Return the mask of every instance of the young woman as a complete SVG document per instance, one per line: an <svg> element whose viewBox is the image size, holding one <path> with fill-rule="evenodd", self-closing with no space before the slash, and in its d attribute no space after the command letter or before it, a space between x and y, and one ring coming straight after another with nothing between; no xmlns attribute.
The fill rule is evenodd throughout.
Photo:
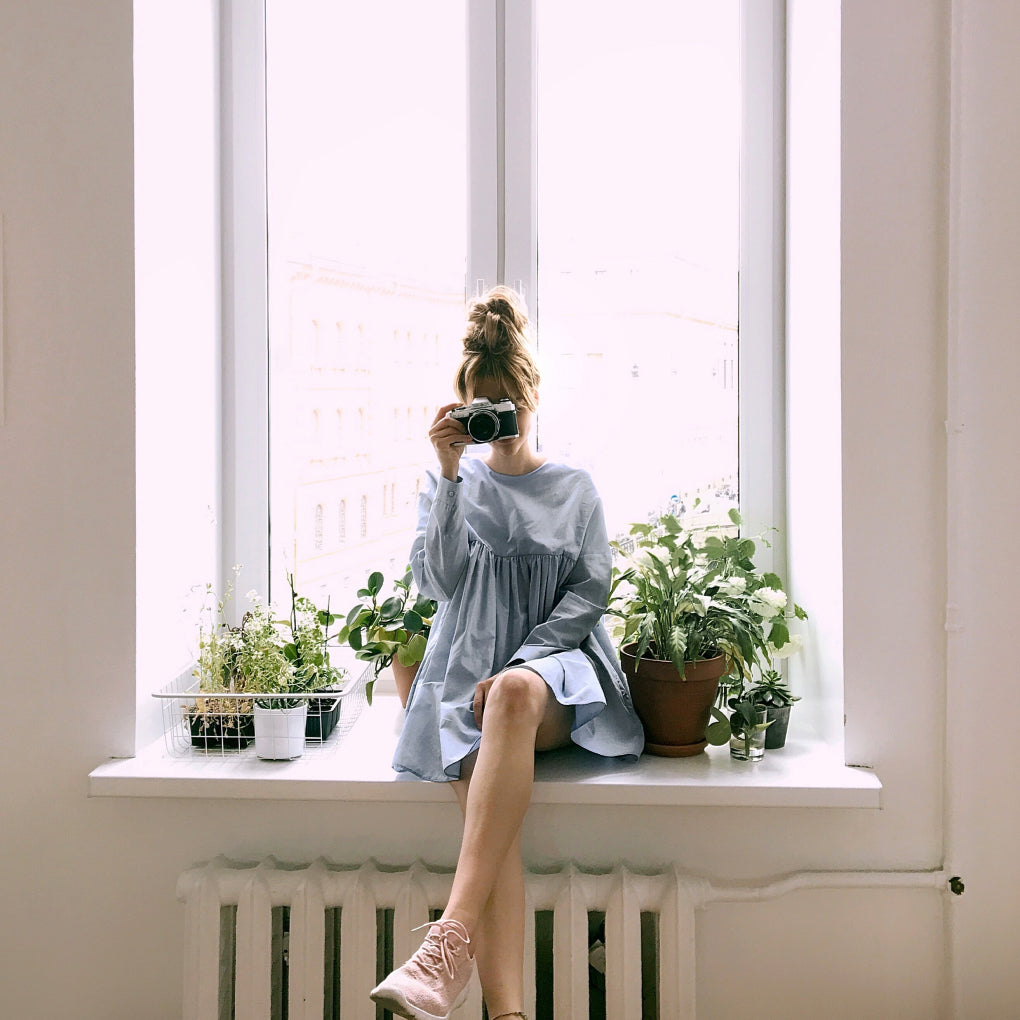
<svg viewBox="0 0 1020 1020"><path fill-rule="evenodd" d="M511 399L516 406L519 436L494 440L485 458L461 458L468 438L461 422L448 416L457 404L441 407L429 432L440 465L421 496L411 566L419 591L440 602L427 648L409 697L404 725L394 757L394 768L430 781L451 782L465 815L464 835L449 903L440 921L432 924L421 948L370 994L398 1016L423 1020L447 1018L462 997L476 963L490 1019L523 1017L524 888L519 835L532 792L535 753L575 743L598 755L635 757L641 753L643 737L615 651L601 622L610 586L611 558L601 502L588 473L543 459L531 440L540 377L527 340L525 314L513 291L498 287L472 305L455 387L459 401Z"/></svg>

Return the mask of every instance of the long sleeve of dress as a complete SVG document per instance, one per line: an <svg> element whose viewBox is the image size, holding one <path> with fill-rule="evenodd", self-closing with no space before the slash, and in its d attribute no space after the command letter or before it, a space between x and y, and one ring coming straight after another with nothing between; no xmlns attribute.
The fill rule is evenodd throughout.
<svg viewBox="0 0 1020 1020"><path fill-rule="evenodd" d="M467 529L462 501L463 497L463 481L453 482L440 475L437 480L430 472L426 491L419 496L417 530L411 553L411 569L418 590L428 598L445 601L451 600L466 569L469 560Z"/></svg>
<svg viewBox="0 0 1020 1020"><path fill-rule="evenodd" d="M531 631L508 665L524 662L554 653L578 648L592 632L606 611L610 585L612 561L601 500L597 499L586 526L579 555L559 591L559 598L549 618Z"/></svg>

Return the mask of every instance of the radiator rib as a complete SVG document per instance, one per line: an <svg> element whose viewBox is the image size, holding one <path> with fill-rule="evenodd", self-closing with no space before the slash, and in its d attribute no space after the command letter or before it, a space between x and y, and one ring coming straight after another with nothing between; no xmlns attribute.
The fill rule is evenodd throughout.
<svg viewBox="0 0 1020 1020"><path fill-rule="evenodd" d="M606 908L606 1016L621 1020L642 1020L641 985L641 944L640 917L641 907L636 890L637 878L629 872L619 867L614 875L614 884Z"/></svg>
<svg viewBox="0 0 1020 1020"><path fill-rule="evenodd" d="M553 953L554 983L554 1012L556 1017L565 1020L589 1020L588 986L589 978L588 955L588 909L581 878L575 866L571 865L565 870L553 907L554 914Z"/></svg>
<svg viewBox="0 0 1020 1020"><path fill-rule="evenodd" d="M252 1020L272 1020L272 898L270 893L268 876L276 870L275 860L270 858L261 863L251 872L237 901L236 944L236 1016Z"/></svg>
<svg viewBox="0 0 1020 1020"><path fill-rule="evenodd" d="M324 1008L324 961L326 901L323 886L325 867L323 861L316 861L305 871L296 891L291 907L289 946L289 1020L322 1020Z"/></svg>
<svg viewBox="0 0 1020 1020"><path fill-rule="evenodd" d="M373 890L373 880L377 869L370 862L355 872L348 892L341 902L340 991L340 1016L347 1020L375 1020L375 1007L367 995L367 990L374 986L376 974L376 918L377 900Z"/></svg>

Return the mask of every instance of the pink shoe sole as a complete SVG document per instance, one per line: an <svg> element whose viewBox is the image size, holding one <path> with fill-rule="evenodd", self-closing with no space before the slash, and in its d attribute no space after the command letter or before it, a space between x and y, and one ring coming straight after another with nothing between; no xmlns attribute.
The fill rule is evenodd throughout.
<svg viewBox="0 0 1020 1020"><path fill-rule="evenodd" d="M402 992L398 989L388 990L385 980L370 993L370 998L379 1005L405 1020L448 1020L467 998L468 990L467 985L457 999L449 1013L441 1016L429 1013L407 1002Z"/></svg>

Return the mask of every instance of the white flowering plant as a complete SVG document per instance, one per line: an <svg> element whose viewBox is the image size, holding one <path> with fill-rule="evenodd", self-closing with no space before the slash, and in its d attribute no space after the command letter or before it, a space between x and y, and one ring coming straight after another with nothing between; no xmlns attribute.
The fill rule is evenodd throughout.
<svg viewBox="0 0 1020 1020"><path fill-rule="evenodd" d="M206 586L207 597L199 630L199 654L194 672L202 692L210 695L248 693L252 695L306 693L332 687L344 679L344 671L330 664L329 645L337 636L328 634L328 628L337 619L327 610L319 611L310 600L297 594L292 576L288 575L291 592L291 609L289 619L279 620L253 589L246 596L250 606L237 627L226 623L226 606L234 592L230 583L224 598L216 601L211 585ZM251 701L210 697L199 699L198 709L206 713L251 711ZM286 707L294 703L288 699L259 699L258 704L268 707Z"/></svg>
<svg viewBox="0 0 1020 1020"><path fill-rule="evenodd" d="M766 675L776 660L790 655L800 647L800 636L790 634L790 619L807 619L804 609L789 600L779 575L758 570L753 564L758 542L769 546L765 535L752 539L716 526L695 531L685 530L676 516L666 513L654 523L636 523L629 528L634 547L623 569L614 566L608 614L617 618L614 635L620 648L632 645L636 663L644 656L671 661L681 675L687 662L725 655L726 667L706 739L716 745L729 741L732 731L742 729L745 714L749 719L753 704L748 695L755 673ZM738 510L729 510L730 523L737 528L743 523ZM609 543L615 550L626 556L620 542Z"/></svg>
<svg viewBox="0 0 1020 1020"><path fill-rule="evenodd" d="M633 644L637 662L644 656L671 661L681 674L685 662L725 655L727 672L735 684L750 680L754 668L766 668L792 644L787 613L803 620L807 615L799 605L791 605L778 575L755 568L756 539L728 534L720 526L696 531L685 530L676 516L666 513L654 523L636 523L629 528L634 547L623 569L614 566L608 613L619 621L613 630L619 646ZM738 527L743 522L737 510L729 510L730 523ZM624 555L619 541L609 544ZM756 540L768 545L763 535Z"/></svg>
<svg viewBox="0 0 1020 1020"><path fill-rule="evenodd" d="M233 586L230 582L222 598L217 597L211 584L205 585L203 602L200 613L198 651L193 675L199 682L199 690L203 693L196 700L192 713L196 718L201 732L221 731L225 725L236 732L243 717L251 714L252 702L247 699L217 697L223 694L241 694L246 692L247 674L239 669L241 646L241 628L227 626L226 609L233 596Z"/></svg>

